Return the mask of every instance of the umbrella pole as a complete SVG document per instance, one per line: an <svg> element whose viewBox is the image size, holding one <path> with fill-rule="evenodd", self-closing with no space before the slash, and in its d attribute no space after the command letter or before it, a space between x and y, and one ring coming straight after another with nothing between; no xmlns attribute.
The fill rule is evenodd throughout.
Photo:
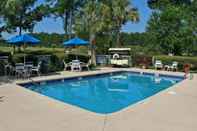
<svg viewBox="0 0 197 131"><path fill-rule="evenodd" d="M24 66L26 62L26 60L25 62L26 58L25 53L24 55Z"/></svg>
<svg viewBox="0 0 197 131"><path fill-rule="evenodd" d="M25 51L25 43L24 45L24 66L26 64L26 60Z"/></svg>
<svg viewBox="0 0 197 131"><path fill-rule="evenodd" d="M76 59L79 60L79 55L78 57L79 53L77 48L77 52Z"/></svg>

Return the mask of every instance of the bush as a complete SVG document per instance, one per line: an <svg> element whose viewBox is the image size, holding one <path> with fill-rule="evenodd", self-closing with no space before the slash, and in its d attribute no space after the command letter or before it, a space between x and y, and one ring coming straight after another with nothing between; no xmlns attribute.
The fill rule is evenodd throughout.
<svg viewBox="0 0 197 131"><path fill-rule="evenodd" d="M43 60L41 67L41 73L45 74L49 73L63 70L63 64L62 59L63 61L62 55L58 55L54 53L55 54L46 54L40 53L42 54L36 53L31 53L33 52L26 54L25 61L28 62L32 62L34 66L38 66L37 65L39 61L38 59L40 55L49 55L50 57L50 59L45 62ZM22 53L18 53L13 55L10 55L9 58L9 63L11 63L14 67L16 63L23 63L24 61L24 54ZM0 75L4 75L4 65L6 65L2 62L0 62Z"/></svg>
<svg viewBox="0 0 197 131"><path fill-rule="evenodd" d="M15 55L11 56L11 60L10 58L11 61L9 62L14 63L24 63L24 54L13 54ZM37 59L36 55L30 54L26 54L25 57L25 61L28 62L33 62L34 66L35 65L38 63L37 60Z"/></svg>
<svg viewBox="0 0 197 131"><path fill-rule="evenodd" d="M4 62L0 62L0 76L4 75Z"/></svg>
<svg viewBox="0 0 197 131"><path fill-rule="evenodd" d="M49 70L50 72L61 71L63 70L63 64L62 59L55 55L51 55L50 60L49 66Z"/></svg>
<svg viewBox="0 0 197 131"><path fill-rule="evenodd" d="M52 73L58 71L62 71L63 69L63 64L62 60L64 59L58 57L57 55L53 54L49 55L48 56L47 54L46 59L40 59L42 60L41 69L41 73L44 74ZM38 58L36 55L37 59L38 59Z"/></svg>
<svg viewBox="0 0 197 131"><path fill-rule="evenodd" d="M67 63L68 63L75 59L76 59L76 55L74 54L65 55L65 54L64 50L60 48L56 49L46 48L35 48L29 47L25 50L25 54L26 58L25 57L26 62L33 62L33 63L35 67L38 63L38 59L40 58L40 55L49 55L50 57L50 59L45 62L42 63L41 68L41 72L44 73L49 73L63 70L63 62L64 58ZM14 67L15 63L23 63L24 61L24 53L22 52L15 52L14 56L13 54L12 56L11 53L12 48L7 47L1 48L0 46L0 56L9 56L9 63L11 63ZM78 59L83 62L87 63L90 58L90 57L85 54L84 55L80 54L82 55L78 55ZM4 73L4 66L5 64L1 62L0 65L0 75L3 75ZM76 50L77 55L78 54L78 50ZM81 52L81 49L80 50Z"/></svg>
<svg viewBox="0 0 197 131"><path fill-rule="evenodd" d="M146 68L150 66L151 66L152 62L152 56L144 55L137 55L137 54L133 56L133 65L139 67L140 66L141 67L145 67Z"/></svg>
<svg viewBox="0 0 197 131"><path fill-rule="evenodd" d="M5 66L7 63L7 61L1 60L0 61L0 76L3 76L5 73ZM1 50L0 55L1 56L8 56L8 61L10 61L11 57L11 53L6 52L2 52Z"/></svg>
<svg viewBox="0 0 197 131"><path fill-rule="evenodd" d="M191 57L177 56L155 56L154 58L162 61L164 65L165 64L169 64L168 65L172 64L173 61L177 61L179 64L179 70L183 71L183 68L184 64L191 64L192 68L191 66L191 70L197 70L197 57Z"/></svg>

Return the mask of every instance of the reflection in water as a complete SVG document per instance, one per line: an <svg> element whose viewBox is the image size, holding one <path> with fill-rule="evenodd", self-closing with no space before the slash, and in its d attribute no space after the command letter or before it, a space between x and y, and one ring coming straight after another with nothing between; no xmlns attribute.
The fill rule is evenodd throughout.
<svg viewBox="0 0 197 131"><path fill-rule="evenodd" d="M128 92L129 85L128 80L128 75L126 74L122 74L124 75L119 75L113 76L108 78L108 91L112 91L123 92Z"/></svg>

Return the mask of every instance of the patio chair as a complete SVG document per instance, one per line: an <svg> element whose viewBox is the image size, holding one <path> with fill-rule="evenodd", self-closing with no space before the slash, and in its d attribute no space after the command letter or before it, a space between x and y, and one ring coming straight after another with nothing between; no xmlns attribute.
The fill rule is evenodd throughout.
<svg viewBox="0 0 197 131"><path fill-rule="evenodd" d="M162 61L158 60L156 60L154 65L155 67L155 69L162 69L163 67Z"/></svg>
<svg viewBox="0 0 197 131"><path fill-rule="evenodd" d="M5 76L11 76L14 72L14 67L9 63L7 63L4 67L4 72Z"/></svg>
<svg viewBox="0 0 197 131"><path fill-rule="evenodd" d="M88 63L81 62L81 68L85 68L89 71L90 70L91 60L89 60Z"/></svg>
<svg viewBox="0 0 197 131"><path fill-rule="evenodd" d="M27 62L24 67L25 67L25 78L30 78L32 74L33 62Z"/></svg>
<svg viewBox="0 0 197 131"><path fill-rule="evenodd" d="M15 64L15 75L17 78L24 77L25 72L25 68L23 63L19 63Z"/></svg>
<svg viewBox="0 0 197 131"><path fill-rule="evenodd" d="M177 71L178 69L178 62L174 61L170 67L169 67L171 71Z"/></svg>
<svg viewBox="0 0 197 131"><path fill-rule="evenodd" d="M69 66L70 68L71 64L71 61L70 63L66 63L63 59L64 69L65 72Z"/></svg>
<svg viewBox="0 0 197 131"><path fill-rule="evenodd" d="M71 63L71 71L81 71L81 64L79 60L73 60Z"/></svg>
<svg viewBox="0 0 197 131"><path fill-rule="evenodd" d="M40 70L42 62L40 61L37 66L33 66L32 69L32 73L35 72L39 77L40 75Z"/></svg>

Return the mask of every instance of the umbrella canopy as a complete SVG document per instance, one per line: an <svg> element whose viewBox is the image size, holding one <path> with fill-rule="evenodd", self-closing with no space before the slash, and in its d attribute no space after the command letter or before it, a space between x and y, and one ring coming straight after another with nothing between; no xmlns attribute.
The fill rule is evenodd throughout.
<svg viewBox="0 0 197 131"><path fill-rule="evenodd" d="M35 45L39 43L41 41L37 39L30 35L26 34L22 35L18 35L14 37L13 37L7 41L8 43L19 46L21 45L30 44ZM26 57L24 53L24 66L26 62Z"/></svg>
<svg viewBox="0 0 197 131"><path fill-rule="evenodd" d="M84 40L77 37L75 38L74 38L68 41L66 41L62 44L65 44L63 45L68 47L77 46L85 46L89 45L89 42ZM76 60L78 60L78 56L76 56Z"/></svg>
<svg viewBox="0 0 197 131"><path fill-rule="evenodd" d="M20 45L25 43L26 44L34 44L32 45L37 44L41 41L37 39L30 35L26 34L23 35L18 35L14 37L12 37L12 38L8 40L8 43L16 45Z"/></svg>
<svg viewBox="0 0 197 131"><path fill-rule="evenodd" d="M64 46L85 46L89 44L89 42L82 39L75 37L77 38L72 39L68 41L66 41L64 42Z"/></svg>

